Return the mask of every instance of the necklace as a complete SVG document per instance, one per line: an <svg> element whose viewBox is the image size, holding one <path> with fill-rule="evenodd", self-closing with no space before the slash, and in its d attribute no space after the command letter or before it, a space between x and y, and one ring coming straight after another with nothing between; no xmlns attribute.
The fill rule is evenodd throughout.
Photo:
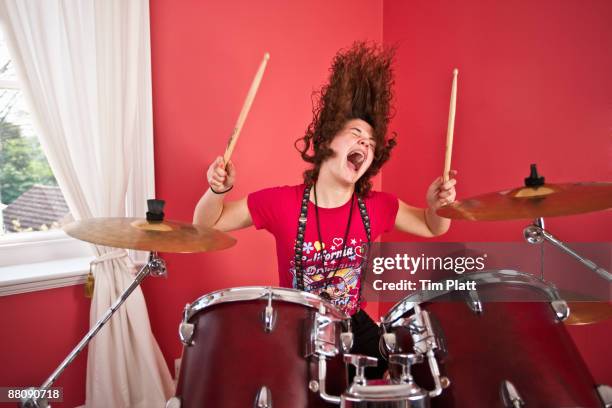
<svg viewBox="0 0 612 408"><path fill-rule="evenodd" d="M346 243L351 223L353 211L355 194L353 193L351 197L350 207L347 224L344 235L341 253L331 276L325 278L325 285L320 294L321 297L327 300L331 300L331 294L328 290L329 283L333 280L345 255ZM323 241L320 226L316 183L314 186L315 214L316 223L319 242L323 245ZM323 274L326 275L327 273L325 266L325 259L327 256L327 249L322 248L322 252L321 265L323 270Z"/></svg>
<svg viewBox="0 0 612 408"><path fill-rule="evenodd" d="M301 210L298 219L298 225L296 239L294 259L295 271L295 285L298 290L305 291L304 278L304 272L302 266L302 259L304 238L307 220L307 216L309 199L312 186L305 186L301 204ZM366 234L367 240L367 247L363 254L367 254L371 241L371 234L370 221L364 201L359 197L357 197L358 206ZM360 269L362 272L360 278L359 299L361 299L361 294L363 286L364 275L362 268L365 262L365 255L361 260ZM346 239L343 244L346 245ZM326 292L328 296L330 295Z"/></svg>

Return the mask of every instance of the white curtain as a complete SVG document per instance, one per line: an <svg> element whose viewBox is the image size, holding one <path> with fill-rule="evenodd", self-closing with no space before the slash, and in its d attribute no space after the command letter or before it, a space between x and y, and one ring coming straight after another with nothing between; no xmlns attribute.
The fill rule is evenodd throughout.
<svg viewBox="0 0 612 408"><path fill-rule="evenodd" d="M144 216L144 198L153 196L153 164L149 22L148 0L0 0L0 15L36 124L41 141L55 175L75 218ZM145 302L141 289L137 288L90 344L88 351L86 407L161 407L174 389L169 371L151 331ZM96 254L101 261L94 267L96 282L89 323L94 324L133 279L133 271L127 257L113 256L111 248L95 247Z"/></svg>

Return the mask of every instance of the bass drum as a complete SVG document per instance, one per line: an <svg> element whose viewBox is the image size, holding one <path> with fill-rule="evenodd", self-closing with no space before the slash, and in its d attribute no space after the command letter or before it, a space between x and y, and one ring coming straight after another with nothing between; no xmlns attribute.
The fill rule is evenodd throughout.
<svg viewBox="0 0 612 408"><path fill-rule="evenodd" d="M442 376L450 380L450 385L438 396L431 399L431 407L476 407L481 408L504 407L601 407L594 380L562 322L570 311L553 286L529 274L508 270L495 271L466 274L452 280L476 282L476 289L468 291L447 290L415 292L394 306L383 318L383 326L387 333L395 334L396 352L425 353L431 343ZM428 390L435 388L427 362L413 366L415 383ZM424 332L423 319L416 316L425 314L432 333Z"/></svg>
<svg viewBox="0 0 612 408"><path fill-rule="evenodd" d="M346 368L342 362L340 336L348 317L333 305L312 294L284 288L252 287L239 287L219 291L206 295L186 306L179 332L184 348L176 394L168 403L167 407L197 408L208 407L240 408L249 407L330 407L319 395L318 368L318 354L328 354L326 392L339 396L347 386Z"/></svg>

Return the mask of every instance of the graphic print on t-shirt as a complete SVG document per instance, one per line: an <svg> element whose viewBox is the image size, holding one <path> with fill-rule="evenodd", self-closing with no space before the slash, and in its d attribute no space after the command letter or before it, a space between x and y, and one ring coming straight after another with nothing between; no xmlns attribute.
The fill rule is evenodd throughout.
<svg viewBox="0 0 612 408"><path fill-rule="evenodd" d="M353 212L346 245L346 257L341 254L347 232L348 219L352 200L339 207L329 208L317 208L312 201L308 203L306 228L303 237L301 269L304 273L304 289L319 295L325 286L326 280L330 281L331 294L335 304L348 314L353 314L357 311L362 260L366 251L359 244L366 244L368 239L358 208ZM273 234L276 242L277 260L280 286L298 288L295 276L295 260L296 226L303 203L304 191L307 186L302 184L292 186L272 187L249 194L247 202L253 223L257 229L265 229ZM387 193L373 191L363 199L371 222L371 240L375 241L381 233L388 231L393 227L400 202L395 196ZM321 253L324 248L328 253L327 259L322 259ZM332 278L337 265L339 269ZM325 241L324 245L317 241ZM320 223L317 227L317 217Z"/></svg>
<svg viewBox="0 0 612 408"><path fill-rule="evenodd" d="M336 237L329 241L322 243L318 241L303 242L302 265L304 272L304 290L319 295L327 286L327 291L330 295L332 303L349 315L355 312L359 304L359 292L361 269L365 264L364 259L366 251L362 240L349 237L345 246L343 237ZM290 271L293 282L293 287L296 287L296 275L294 261L291 261Z"/></svg>

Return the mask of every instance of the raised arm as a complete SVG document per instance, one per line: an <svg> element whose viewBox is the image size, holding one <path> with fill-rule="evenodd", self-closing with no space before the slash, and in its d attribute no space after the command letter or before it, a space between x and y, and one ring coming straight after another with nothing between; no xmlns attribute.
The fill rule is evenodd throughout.
<svg viewBox="0 0 612 408"><path fill-rule="evenodd" d="M247 227L252 225L252 220L248 208L246 198L235 201L225 202L225 197L227 193L233 186L236 175L236 171L233 164L230 160L227 166L224 165L223 158L219 156L210 166L207 172L207 180L210 186L197 204L194 212L193 223L225 231L230 231Z"/></svg>
<svg viewBox="0 0 612 408"><path fill-rule="evenodd" d="M444 183L441 177L437 178L429 187L427 193L427 198L428 208L423 209L411 206L399 200L399 207L395 222L395 229L415 235L425 237L433 237L441 235L447 232L450 226L450 219L440 217L434 212L440 207L455 200L456 194L455 188L456 180L454 177L457 172L453 170L451 173L451 179Z"/></svg>

